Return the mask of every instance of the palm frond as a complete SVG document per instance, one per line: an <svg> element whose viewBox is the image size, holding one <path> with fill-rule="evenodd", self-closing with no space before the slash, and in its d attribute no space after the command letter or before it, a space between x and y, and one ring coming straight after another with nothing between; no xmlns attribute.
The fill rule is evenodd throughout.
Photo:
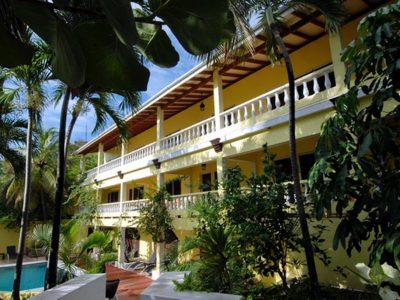
<svg viewBox="0 0 400 300"><path fill-rule="evenodd" d="M251 7L248 1L238 0L229 0L229 8L232 13L236 29L236 34L232 38L211 51L205 54L195 57L199 61L205 61L210 64L213 63L222 66L233 62L237 62L244 58L244 53L253 53L254 49L253 40L254 32L249 23Z"/></svg>
<svg viewBox="0 0 400 300"><path fill-rule="evenodd" d="M89 98L88 101L93 107L95 111L96 117L96 123L94 128L92 132L95 133L105 128L108 118L111 118L114 123L117 127L119 131L121 139L124 140L128 138L128 130L123 118L104 98Z"/></svg>
<svg viewBox="0 0 400 300"><path fill-rule="evenodd" d="M299 10L303 10L309 14L310 8L316 10L320 11L324 16L326 20L326 30L330 32L335 32L342 23L346 15L346 11L343 5L341 0L327 0L323 1L317 0L292 0L287 3L288 7L290 7Z"/></svg>

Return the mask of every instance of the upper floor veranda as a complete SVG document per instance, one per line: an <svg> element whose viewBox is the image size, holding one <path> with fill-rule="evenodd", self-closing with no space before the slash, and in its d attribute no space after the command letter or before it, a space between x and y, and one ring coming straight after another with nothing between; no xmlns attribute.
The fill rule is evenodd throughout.
<svg viewBox="0 0 400 300"><path fill-rule="evenodd" d="M281 128L288 120L288 87L285 66L280 64L271 65L265 53L265 39L262 32L255 36L254 52L246 54L241 61L232 61L223 66L201 64L165 88L152 98L137 112L125 119L132 137L126 142L119 145L117 128L113 127L80 148L78 154L98 153L98 166L86 173L89 181L118 181L126 174L138 172L144 169L154 173L162 163L212 149L218 152L223 145L264 132L271 132L276 128ZM303 12L286 11L284 21L290 28L283 38L289 50L293 64L296 80L296 117L310 119L307 129L310 135L318 133L321 122L321 111L325 116L332 108L331 100L346 92L344 84L345 67L340 60L340 51L355 37L357 25L361 17L371 9L363 0L345 1L350 17L337 33L326 33L324 29L325 25L323 16L314 11L307 15ZM277 144L287 141L287 134L274 134L268 140L268 144ZM236 147L235 152L246 151L245 147ZM300 136L305 128L298 128Z"/></svg>

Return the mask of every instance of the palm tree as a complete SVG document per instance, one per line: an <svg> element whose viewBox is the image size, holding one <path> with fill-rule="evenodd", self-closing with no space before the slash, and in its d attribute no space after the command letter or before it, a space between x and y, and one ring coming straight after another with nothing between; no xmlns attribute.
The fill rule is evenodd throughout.
<svg viewBox="0 0 400 300"><path fill-rule="evenodd" d="M133 113L140 107L140 95L138 92L130 91L117 91L111 92L97 91L91 88L81 90L79 95L71 110L71 117L66 131L65 148L65 156L67 159L67 152L70 142L73 130L79 116L86 114L93 109L96 117L96 121L91 134L98 133L104 129L107 124L108 119L111 118L114 123L117 127L122 137L128 137L127 129L121 117L124 114ZM67 88L66 84L60 83L56 88L54 94L54 104L58 106ZM112 106L116 103L116 107Z"/></svg>
<svg viewBox="0 0 400 300"><path fill-rule="evenodd" d="M33 133L35 144L34 142L33 148L31 178L32 185L31 190L31 196L28 210L30 214L33 214L33 218L47 221L47 216L48 204L54 200L55 176L55 159L56 153L55 149L57 136L53 128L48 130L42 130ZM21 175L16 172L6 164L4 170L4 179L0 187L0 193L7 202L7 206L15 209L20 208L23 200L24 188L24 181ZM39 215L38 210L39 206L41 210ZM22 149L21 152L27 151Z"/></svg>
<svg viewBox="0 0 400 300"><path fill-rule="evenodd" d="M54 197L56 161L57 134L53 128L46 130L41 130L37 133L35 146L33 156L33 172L32 177L33 187L32 196L37 198L39 200L42 212L42 217L43 221L47 221L47 212L46 203L52 202L54 201Z"/></svg>
<svg viewBox="0 0 400 300"><path fill-rule="evenodd" d="M18 252L13 286L12 299L16 300L20 300L20 286L22 266L25 246L25 242L28 223L28 211L31 194L31 182L33 127L40 123L40 114L44 107L46 102L45 92L42 84L49 79L47 49L44 44L39 43L35 45L37 51L32 60L31 65L24 65L3 72L4 78L6 79L5 83L10 82L10 87L4 87L1 96L3 101L11 102L12 101L19 102L28 110L28 119L26 141L26 158L25 167L24 190L20 233L19 237Z"/></svg>
<svg viewBox="0 0 400 300"><path fill-rule="evenodd" d="M283 12L282 8L306 9L311 10L318 10L325 16L326 22L326 29L329 31L336 31L344 17L344 9L340 0L319 1L317 0L248 0L252 7L251 11L259 14L263 24L267 42L266 48L266 52L272 63L283 58L285 64L289 86L289 144L293 183L298 215L303 238L306 257L309 274L315 298L320 299L318 280L310 237L304 205L301 192L297 155L295 129L295 80L293 66L289 54L282 37L280 23L278 22L279 14Z"/></svg>
<svg viewBox="0 0 400 300"><path fill-rule="evenodd" d="M123 140L126 139L128 135L127 127L123 120L122 116L117 111L128 111L131 113L140 107L139 94L135 92L119 91L104 92L89 88L80 88L78 94L78 99L72 109L72 117L67 129L66 118L72 89L70 87L61 85L57 88L55 98L57 103L62 99L59 133L57 176L52 236L49 258L47 275L45 289L56 286L57 269L61 216L61 205L64 199L64 189L66 164L69 144L75 123L80 115L86 112L92 107L96 115L96 123L92 132L97 132L106 126L108 118L111 118L116 125ZM111 100L115 100L118 104L117 110L111 104Z"/></svg>
<svg viewBox="0 0 400 300"><path fill-rule="evenodd" d="M0 148L0 158L5 160L11 164L13 171L17 174L23 174L23 169L24 163L23 158L20 152L16 149L24 143L26 139L26 130L27 124L26 120L22 119L19 112L12 103L7 101L3 101L2 96L3 92L4 91L0 90L0 141L1 139Z"/></svg>

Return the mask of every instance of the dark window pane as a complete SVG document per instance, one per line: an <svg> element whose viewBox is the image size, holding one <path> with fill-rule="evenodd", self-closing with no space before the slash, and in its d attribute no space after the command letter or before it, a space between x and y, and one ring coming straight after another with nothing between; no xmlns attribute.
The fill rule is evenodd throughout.
<svg viewBox="0 0 400 300"><path fill-rule="evenodd" d="M291 168L291 163L290 158L285 158L287 159L276 160L275 163L285 175L285 180L291 180L291 173L292 175Z"/></svg>
<svg viewBox="0 0 400 300"><path fill-rule="evenodd" d="M202 178L201 185L200 189L203 191L211 191L211 173L206 173L208 174L202 174Z"/></svg>
<svg viewBox="0 0 400 300"><path fill-rule="evenodd" d="M176 179L176 180L171 181L166 184L166 188L167 192L171 195L180 195L181 193L181 181L180 179Z"/></svg>
<svg viewBox="0 0 400 300"><path fill-rule="evenodd" d="M301 178L304 179L308 179L308 176L309 172L315 161L314 154L304 154L306 155L301 155L299 158L300 164Z"/></svg>

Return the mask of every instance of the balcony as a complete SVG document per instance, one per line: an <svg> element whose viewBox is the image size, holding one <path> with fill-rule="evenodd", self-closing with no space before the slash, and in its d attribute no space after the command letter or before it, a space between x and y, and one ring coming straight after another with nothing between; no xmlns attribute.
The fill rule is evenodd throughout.
<svg viewBox="0 0 400 300"><path fill-rule="evenodd" d="M141 199L139 200L134 200L121 202L117 202L102 204L97 205L97 213L99 217L118 217L122 216L131 217L137 217L141 208L145 207L149 199ZM193 203L203 200L209 195L214 198L218 197L218 191L212 191L210 192L203 192L171 196L170 200L165 201L165 204L169 211L187 210Z"/></svg>
<svg viewBox="0 0 400 300"><path fill-rule="evenodd" d="M212 117L175 133L127 154L117 158L86 172L87 179L91 179L100 175L102 179L116 176L117 172L109 172L119 170L123 167L127 171L142 167L149 166L152 159L163 157L165 160L171 158L174 151L178 156L193 151L194 147L198 150L202 148L210 147L210 140L224 135L226 140L241 137L239 136L262 130L259 126L254 126L261 120L268 120L283 114L279 109L288 105L289 97L289 90L288 83L275 89L230 109L220 114L221 127L219 131L216 127L216 118ZM335 78L332 64L304 76L296 80L295 100L299 102L309 99L324 91L327 93L336 86Z"/></svg>
<svg viewBox="0 0 400 300"><path fill-rule="evenodd" d="M110 218L123 216L128 217L138 217L140 209L147 205L148 199L142 199L138 200L131 200L129 201L100 204L97 207L97 213L98 217L103 218L103 217ZM219 195L217 190L206 192L201 192L171 196L171 199L165 201L165 205L170 212L179 211L184 211L189 209L191 205L197 202L207 199L207 197L211 197L214 199L218 199ZM307 201L309 195L308 190L308 184L307 180L301 180L301 187L303 194ZM246 188L241 191L246 192ZM289 196L287 200L289 201Z"/></svg>

